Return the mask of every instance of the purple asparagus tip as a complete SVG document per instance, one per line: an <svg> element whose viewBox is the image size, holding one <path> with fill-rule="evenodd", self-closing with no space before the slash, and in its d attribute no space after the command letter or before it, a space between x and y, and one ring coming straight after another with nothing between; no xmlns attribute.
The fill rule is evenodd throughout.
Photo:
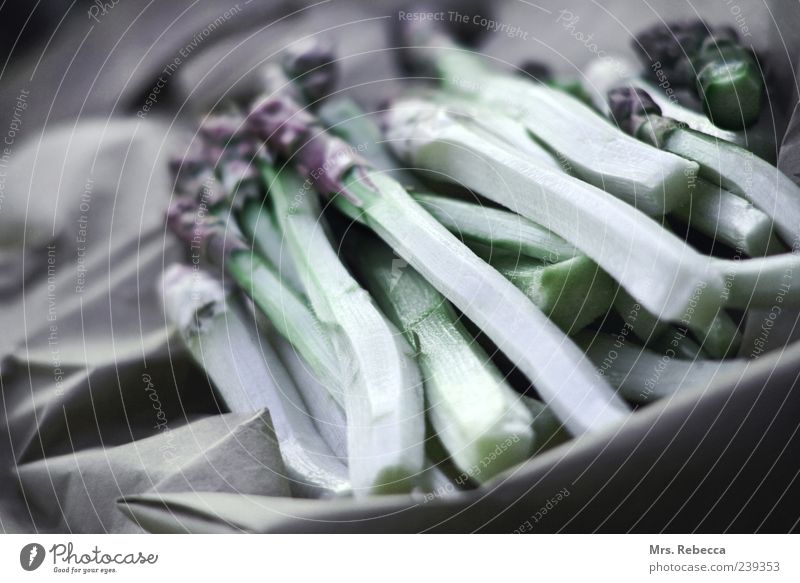
<svg viewBox="0 0 800 583"><path fill-rule="evenodd" d="M618 87L608 92L608 100L611 117L621 129L630 135L636 135L642 123L651 114L661 116L661 109L644 89L632 87Z"/></svg>
<svg viewBox="0 0 800 583"><path fill-rule="evenodd" d="M338 67L335 48L331 39L317 36L309 39L305 39L291 46L285 51L282 64L285 74L295 83L299 86L305 97L310 102L315 102L329 95L335 87L338 80Z"/></svg>
<svg viewBox="0 0 800 583"><path fill-rule="evenodd" d="M344 187L343 178L348 171L355 167L369 165L354 150L351 146L339 138L326 132L315 117L302 108L291 96L283 93L276 93L265 98L255 104L249 116L254 132L266 142L270 151L281 157L292 160L302 176L312 181L318 191L328 195L339 193L346 197L354 205L361 206L361 202Z"/></svg>
<svg viewBox="0 0 800 583"><path fill-rule="evenodd" d="M228 225L219 218L209 214L206 206L180 196L172 201L167 212L167 226L184 244L194 257L204 258L214 265L220 266L224 265L230 253L240 250L248 250L247 246L238 230L232 225Z"/></svg>

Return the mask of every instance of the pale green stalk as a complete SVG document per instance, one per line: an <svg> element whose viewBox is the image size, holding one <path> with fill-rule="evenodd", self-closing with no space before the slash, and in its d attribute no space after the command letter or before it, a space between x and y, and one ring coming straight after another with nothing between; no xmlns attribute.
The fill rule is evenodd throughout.
<svg viewBox="0 0 800 583"><path fill-rule="evenodd" d="M545 264L537 260L522 256L496 252L492 249L482 248L475 251L517 287L545 314L564 331L570 334L576 333L604 314L611 308L617 289L616 283L592 261L583 255L552 264Z"/></svg>
<svg viewBox="0 0 800 583"><path fill-rule="evenodd" d="M317 378L309 366L302 358L295 347L290 344L285 338L277 334L271 334L269 339L301 393L315 424L335 455L343 460L347 460L347 425L345 413L342 406L323 383Z"/></svg>
<svg viewBox="0 0 800 583"><path fill-rule="evenodd" d="M498 147L486 141L479 129L448 116L438 106L412 99L397 102L387 116L387 138L397 154L411 164L435 171L526 217L565 239L596 262L646 308L666 320L679 321L689 316L693 324L699 327L709 325L722 305L722 276L709 265L709 260L631 206L584 182L540 164L530 157L520 157L509 149Z"/></svg>
<svg viewBox="0 0 800 583"><path fill-rule="evenodd" d="M477 481L483 482L524 460L530 455L534 438L533 419L521 400L521 396L511 389L489 358L465 329L447 300L413 269L397 257L383 243L361 238L354 254L361 275L384 312L405 335L415 350L424 378L425 394L431 423L458 468ZM499 447L502 455L494 454Z"/></svg>
<svg viewBox="0 0 800 583"><path fill-rule="evenodd" d="M772 219L774 228L788 246L795 246L800 240L800 188L775 167L748 151L726 142L689 130L677 128L663 132L661 143L663 149L699 163L701 176L746 199Z"/></svg>
<svg viewBox="0 0 800 583"><path fill-rule="evenodd" d="M645 403L670 396L682 390L697 390L706 389L716 380L728 379L733 383L745 374L749 366L748 361L742 360L719 361L703 360L682 360L676 357L674 351L661 355L640 347L600 334L585 332L578 335L578 342L587 349L587 354L607 380L620 391L621 395L634 403Z"/></svg>
<svg viewBox="0 0 800 583"><path fill-rule="evenodd" d="M243 232L252 243L257 251L275 267L284 283L300 296L306 295L302 282L295 265L288 253L280 228L264 200L251 199L246 201L239 215L239 223Z"/></svg>
<svg viewBox="0 0 800 583"><path fill-rule="evenodd" d="M715 240L722 242L738 253L753 257L782 251L782 246L772 233L772 221L768 215L743 198L724 189L720 186L699 178L692 191L692 197L687 203L673 210L673 214L697 230Z"/></svg>
<svg viewBox="0 0 800 583"><path fill-rule="evenodd" d="M579 434L620 422L628 416L628 409L598 377L576 346L511 283L475 255L414 201L400 184L382 173L368 170L350 146L324 131L316 120L288 94L279 92L265 97L255 104L249 117L253 128L276 154L293 161L324 195L335 196L335 202L352 216L364 222L481 329L534 383L539 393L573 433Z"/></svg>
<svg viewBox="0 0 800 583"><path fill-rule="evenodd" d="M555 263L581 254L573 245L539 225L515 213L474 203L432 194L411 193L415 200L450 231L463 239L503 251L520 254L540 259L546 262Z"/></svg>
<svg viewBox="0 0 800 583"><path fill-rule="evenodd" d="M579 100L559 91L523 78L492 72L473 53L455 50L442 55L436 62L437 69L447 90L475 99L486 106L518 121L534 136L568 163L571 172L590 183L619 197L647 214L659 216L684 202L688 195L688 184L697 171L696 164L639 143L616 128Z"/></svg>
<svg viewBox="0 0 800 583"><path fill-rule="evenodd" d="M368 295L351 276L339 259L325 232L313 191L303 190L303 182L290 167L277 172L265 166L265 180L287 248L298 269L305 289L317 316L333 340L336 353L346 359L351 368L346 370L344 402L348 421L348 444L351 481L356 494L407 491L419 477L424 461L424 420L422 390L418 369L403 338L389 324Z"/></svg>
<svg viewBox="0 0 800 583"><path fill-rule="evenodd" d="M515 286L474 254L417 204L399 184L381 174L354 172L345 179L345 187L362 205L356 209L340 196L335 200L345 211L367 224L403 258L484 332L532 381L541 395L573 434L582 434L624 420L628 411L587 366L582 354L558 328Z"/></svg>
<svg viewBox="0 0 800 583"><path fill-rule="evenodd" d="M225 406L233 412L251 412L268 408L292 490L297 495L308 497L343 495L350 493L347 467L331 450L317 429L303 399L271 346L260 338L255 323L233 299L226 296L221 283L204 272L183 265L173 265L166 270L162 278L162 295L167 319L175 328L193 358L208 374Z"/></svg>

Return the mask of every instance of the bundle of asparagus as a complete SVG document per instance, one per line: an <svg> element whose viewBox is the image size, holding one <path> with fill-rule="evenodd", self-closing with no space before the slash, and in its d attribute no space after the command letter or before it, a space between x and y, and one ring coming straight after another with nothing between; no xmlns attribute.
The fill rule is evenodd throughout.
<svg viewBox="0 0 800 583"><path fill-rule="evenodd" d="M324 99L336 76L331 46L304 42L277 64L265 66L263 92L243 114L236 107L203 121L200 141L174 163L176 196L168 214L169 227L188 245L195 269L174 267L164 276L165 308L193 357L205 368L227 409L269 408L286 466L302 495L359 495L437 490L447 479L461 487L486 483L567 437L617 428L630 414L630 404L644 404L708 382L720 371L739 372L747 367L746 360L724 360L740 347L739 311L771 302L783 274L798 263L793 255L758 256L783 250L772 233L772 220L787 245L796 232L788 186L766 193L748 190L731 167L739 153L726 145L725 167L711 165L707 138L659 120L656 109L637 92L612 94L608 109L629 132L629 136L556 85L495 71L430 22L404 22L405 64L441 74L442 86L399 97L381 115L383 131L353 101ZM735 261L702 253L671 232L665 214L754 259ZM190 274L207 293L187 302ZM800 294L790 289L781 302L800 303ZM653 380L652 370L666 358L670 364ZM450 182L447 195L436 190ZM224 294L222 284L239 290Z"/></svg>

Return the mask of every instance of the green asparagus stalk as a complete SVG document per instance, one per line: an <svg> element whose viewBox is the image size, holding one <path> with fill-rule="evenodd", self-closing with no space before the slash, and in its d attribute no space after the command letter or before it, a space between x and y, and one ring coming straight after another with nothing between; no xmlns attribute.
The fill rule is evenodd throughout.
<svg viewBox="0 0 800 583"><path fill-rule="evenodd" d="M483 482L524 460L530 455L534 439L533 418L517 394L505 382L502 376L464 328L451 306L428 282L410 267L398 268L396 255L379 241L359 240L355 260L358 270L382 309L412 344L423 372L427 405L432 425L458 468L477 481ZM503 455L492 455L500 447Z"/></svg>
<svg viewBox="0 0 800 583"><path fill-rule="evenodd" d="M569 334L576 333L604 314L611 308L617 288L616 283L592 261L585 256L576 257L553 264L545 264L534 259L500 252L484 247L480 249L473 247L476 253L516 286L544 313L563 330Z"/></svg>
<svg viewBox="0 0 800 583"><path fill-rule="evenodd" d="M658 86L640 76L641 70L631 61L622 56L607 55L591 62L583 73L584 84L596 107L605 115L610 114L607 99L608 92L617 87L629 86L641 89L648 93L661 109L664 116L674 119L691 129L737 145L747 149L771 163L776 161L776 147L774 133L768 130L765 123L759 123L746 129L738 130L723 129L713 124L707 116L681 104L678 99L668 77L656 81Z"/></svg>
<svg viewBox="0 0 800 583"><path fill-rule="evenodd" d="M491 106L462 95L441 91L432 91L424 97L447 108L450 115L469 119L470 123L481 128L486 138L513 149L522 155L531 157L553 169L572 171L572 167L568 160L564 160L563 165L555 157L536 141L534 140L527 126L503 113L497 113Z"/></svg>
<svg viewBox="0 0 800 583"><path fill-rule="evenodd" d="M772 232L772 221L768 215L743 198L732 193L713 183L698 178L689 202L673 211L674 215L704 234L727 245L738 253L753 257L780 252L783 247Z"/></svg>
<svg viewBox="0 0 800 583"><path fill-rule="evenodd" d="M332 452L316 428L302 398L272 347L260 340L254 323L232 297L226 296L221 283L205 272L177 264L166 269L162 278L162 295L167 320L174 327L193 358L206 372L214 384L224 405L233 412L254 412L266 407L269 411L293 493L305 497L334 496L348 494L350 490L347 468Z"/></svg>
<svg viewBox="0 0 800 583"><path fill-rule="evenodd" d="M668 321L680 321L690 313L692 324L702 329L711 322L722 305L722 276L710 267L708 258L699 254L656 222L605 192L562 172L552 170L530 158L518 156L512 149L498 147L482 139L482 134L465 119L450 117L442 107L412 98L397 101L386 115L387 137L395 152L410 164L438 172L441 176L471 189L540 225L563 238L592 259L616 280L649 311Z"/></svg>
<svg viewBox="0 0 800 583"><path fill-rule="evenodd" d="M723 128L738 129L751 125L758 117L761 109L764 84L761 72L752 52L740 44L737 33L731 28L710 29L701 19L692 21L665 23L661 21L636 36L633 46L638 50L644 65L655 72L659 71L676 86L684 84L692 87L703 102L704 110L715 125Z"/></svg>
<svg viewBox="0 0 800 583"><path fill-rule="evenodd" d="M460 48L433 22L407 22L403 31L407 48L404 56L419 70L438 77L447 90L475 100L520 122L534 136L566 161L574 174L596 186L616 195L648 214L659 216L686 201L688 185L697 170L697 165L679 157L638 144L609 124L591 108L569 95L526 79L493 71L474 53Z"/></svg>
<svg viewBox="0 0 800 583"><path fill-rule="evenodd" d="M389 324L368 295L351 276L339 259L323 228L315 192L304 188L303 180L289 167L278 172L270 165L264 164L262 171L288 251L298 268L306 292L317 316L326 328L337 352L350 359L355 371L346 389L344 402L348 421L348 442L351 479L356 494L409 490L423 468L424 422L422 388L417 365L410 354L410 348Z"/></svg>
<svg viewBox="0 0 800 583"><path fill-rule="evenodd" d="M194 261L204 261L223 267L241 289L248 295L274 326L276 330L296 348L318 379L323 379L332 395L339 403L343 403L343 387L349 379L345 379L346 364L338 360L332 342L324 328L304 300L284 284L274 267L259 255L253 251L235 225L208 214L194 202L183 199L175 199L171 205L167 217L169 227L190 250Z"/></svg>
<svg viewBox="0 0 800 583"><path fill-rule="evenodd" d="M365 112L352 100L345 98L325 100L318 112L319 118L325 127L355 147L359 154L379 169L384 171L393 178L408 188L416 190L421 189L421 184L418 178L407 169L398 167L398 162L386 148L384 139L377 125L370 120L371 114Z"/></svg>
<svg viewBox="0 0 800 583"><path fill-rule="evenodd" d="M738 378L745 374L749 366L748 361L742 360L716 361L706 360L682 360L677 358L674 350L661 355L606 335L583 332L578 337L578 342L586 348L589 357L608 381L619 390L621 395L635 403L646 403L659 399L669 397L684 389L706 389L715 379L728 378Z"/></svg>
<svg viewBox="0 0 800 583"><path fill-rule="evenodd" d="M720 310L709 323L699 326L695 325L690 318L682 321L684 337L691 329L692 335L696 338L704 352L712 358L721 359L736 353L741 346L742 336L739 328L727 313ZM668 323L646 309L627 293L623 290L619 290L614 301L615 309L635 336L645 343L657 342L661 336L667 333L670 327Z"/></svg>
<svg viewBox="0 0 800 583"><path fill-rule="evenodd" d="M580 255L574 246L541 226L515 213L478 204L431 194L411 193L415 200L451 232L465 240L510 253L526 255L550 263L555 263Z"/></svg>
<svg viewBox="0 0 800 583"><path fill-rule="evenodd" d="M577 255L575 247L542 227L514 213L438 196L425 194L413 194L414 198L430 213L454 234L467 240L474 249L480 249L481 245L539 258L549 262L556 262ZM564 274L572 274L573 280L582 278L575 277L580 270L573 271L554 268L555 273L544 278L557 281L543 291L539 276L546 274L539 265L527 265L527 270L516 260L507 259L501 265L508 267L503 274L513 281L547 314L565 330L578 330L604 312L614 287L602 271L600 277L591 276L581 280L586 285L575 287L568 285ZM374 143L378 141L377 132L353 103L332 106L326 120L353 143ZM651 336L650 332L644 333L642 329L649 321L656 335L663 331L667 325L645 310L639 309L640 318L632 323L645 341ZM727 355L729 346L734 348L738 345L734 328L733 338L719 339L712 335L713 345L726 348L718 356ZM564 298L559 302L562 290L567 291L572 298L580 298L578 305L583 306L576 316L572 310L575 306ZM584 258L576 264L585 267L592 264L591 273L596 273L596 266ZM381 167L386 163L372 151L370 159ZM618 297L630 299L630 308L636 301L622 290ZM699 333L704 337L709 333L705 327L698 326ZM731 330L714 325L711 330ZM555 312L556 303L562 308ZM623 309L620 313L627 313L629 309ZM581 289L586 295L576 292ZM592 287L593 279L597 285Z"/></svg>
<svg viewBox="0 0 800 583"><path fill-rule="evenodd" d="M259 254L276 267L279 274L284 283L300 296L306 295L300 275L294 262L291 258L283 237L280 227L269 207L263 200L251 199L246 201L239 215L239 224L247 239L252 242Z"/></svg>
<svg viewBox="0 0 800 583"><path fill-rule="evenodd" d="M293 345L277 332L274 326L267 317L249 298L242 296L247 310L247 316L255 322L261 338L272 346L298 389L318 430L335 455L346 462L347 458L347 425L344 409L328 387L318 378Z"/></svg>
<svg viewBox="0 0 800 583"><path fill-rule="evenodd" d="M794 246L800 235L800 188L776 168L747 151L732 144L683 128L673 120L661 116L660 110L647 93L639 89L619 88L609 93L609 102L614 119L630 134L661 148L699 163L701 176L746 199L771 218L775 229L787 245Z"/></svg>
<svg viewBox="0 0 800 583"><path fill-rule="evenodd" d="M536 385L537 389L573 433L578 434L621 421L627 416L627 409L597 377L580 352L519 290L476 256L416 203L400 185L388 176L371 171L347 144L329 134L288 95L274 94L258 102L249 116L254 128L272 150L294 161L304 177L312 181L320 192L334 196L336 204L359 217L438 290L475 323L505 352Z"/></svg>
<svg viewBox="0 0 800 583"><path fill-rule="evenodd" d="M341 405L325 385L314 374L307 363L303 360L296 348L283 337L278 334L270 333L268 337L289 374L300 391L317 428L334 454L342 460L348 460L347 447L347 425L345 412Z"/></svg>

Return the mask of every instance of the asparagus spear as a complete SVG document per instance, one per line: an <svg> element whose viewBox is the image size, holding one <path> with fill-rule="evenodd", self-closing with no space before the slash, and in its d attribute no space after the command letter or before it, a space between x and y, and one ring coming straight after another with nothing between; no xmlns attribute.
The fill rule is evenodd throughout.
<svg viewBox="0 0 800 583"><path fill-rule="evenodd" d="M283 282L272 265L252 250L234 224L224 222L217 217L210 215L195 203L184 199L176 199L170 206L167 218L169 227L192 252L193 261L206 261L212 265L223 267L236 283L254 302L273 324L276 330L298 350L318 379L323 379L332 395L339 403L343 402L342 387L349 379L345 378L346 363L338 361L330 338L305 301L287 286Z"/></svg>
<svg viewBox="0 0 800 583"><path fill-rule="evenodd" d="M332 92L338 78L338 68L335 49L330 38L320 35L302 39L286 48L282 56L282 69L285 74L300 91L306 101L313 103L323 99Z"/></svg>
<svg viewBox="0 0 800 583"><path fill-rule="evenodd" d="M645 403L670 396L684 389L706 389L714 379L725 377L741 377L750 365L744 360L717 361L705 360L681 360L677 358L674 350L661 355L605 335L583 332L577 338L579 343L586 348L589 357L611 384L619 389L621 395L635 403Z"/></svg>
<svg viewBox="0 0 800 583"><path fill-rule="evenodd" d="M359 272L383 310L413 345L423 372L427 405L432 425L458 468L477 481L483 482L524 460L530 455L534 438L533 417L521 401L521 396L511 389L489 359L459 322L458 317L447 301L421 276L410 267L398 270L395 256L388 247L379 242L361 239L354 257ZM493 455L499 447L503 455Z"/></svg>
<svg viewBox="0 0 800 583"><path fill-rule="evenodd" d="M362 156L377 168L385 171L396 180L408 188L416 190L421 188L421 184L417 177L407 169L398 167L398 162L385 147L383 137L377 125L370 121L370 114L365 112L352 100L345 98L339 98L325 101L319 109L318 114L319 118L326 128L357 148Z"/></svg>
<svg viewBox="0 0 800 583"><path fill-rule="evenodd" d="M272 150L295 162L302 175L313 182L320 192L334 196L336 204L362 219L407 261L474 322L527 374L570 431L578 434L623 420L628 410L589 368L580 351L515 287L477 257L417 204L399 184L387 176L371 171L347 144L325 132L314 118L305 112L289 95L274 94L254 104L250 117L255 129Z"/></svg>
<svg viewBox="0 0 800 583"><path fill-rule="evenodd" d="M661 116L661 110L643 90L631 88L619 88L609 92L609 102L614 119L628 133L650 143L699 163L701 176L746 199L772 219L775 229L787 245L794 246L800 235L800 188L773 166L735 145L683 128L673 120Z"/></svg>
<svg viewBox="0 0 800 583"><path fill-rule="evenodd" d="M316 426L334 454L343 460L347 460L347 425L345 412L341 405L325 385L314 375L309 366L302 358L295 347L279 334L271 333L269 339L292 379L300 391Z"/></svg>
<svg viewBox="0 0 800 583"><path fill-rule="evenodd" d="M502 251L529 256L550 263L555 263L580 255L575 247L542 227L517 214L500 209L432 194L420 193L411 193L415 200L450 231L461 238Z"/></svg>
<svg viewBox="0 0 800 583"><path fill-rule="evenodd" d="M543 226L572 244L596 262L646 308L666 320L679 321L687 316L690 307L692 323L700 328L710 323L722 305L722 277L709 267L709 260L689 247L654 221L623 202L597 188L561 172L551 170L530 157L520 157L510 148L502 148L484 140L480 129L469 124L469 120L449 116L445 108L413 98L398 100L386 114L387 139L397 154L411 164L440 173L443 178L463 185Z"/></svg>
<svg viewBox="0 0 800 583"><path fill-rule="evenodd" d="M460 95L455 95L440 91L434 91L429 94L420 96L447 107L448 111L451 115L468 119L471 124L481 128L486 138L507 147L511 147L521 155L529 156L550 168L572 172L572 166L566 158L561 162L557 161L552 154L532 138L527 126L502 113L498 113L491 107L479 101L472 100Z"/></svg>
<svg viewBox="0 0 800 583"><path fill-rule="evenodd" d="M706 115L682 104L677 97L676 88L672 86L670 79L665 72L663 77L652 82L640 76L641 70L625 57L607 55L591 62L583 73L584 83L596 107L605 115L609 114L607 99L608 92L616 87L629 86L641 89L648 93L661 109L664 116L674 119L691 129L735 144L752 152L771 163L775 162L776 150L774 132L770 131L765 120L745 129L739 130L724 129L714 125ZM651 62L649 69L658 71L659 67Z"/></svg>
<svg viewBox="0 0 800 583"><path fill-rule="evenodd" d="M617 287L613 279L586 256L575 257L553 264L545 264L539 261L522 256L500 252L481 246L476 246L472 249L523 292L544 313L565 332L574 334L604 314L611 308Z"/></svg>
<svg viewBox="0 0 800 583"><path fill-rule="evenodd" d="M350 492L347 468L332 452L316 428L303 400L271 346L260 339L253 320L248 318L233 298L226 296L221 283L205 272L177 264L165 269L161 284L166 318L175 328L194 359L206 372L216 387L225 406L233 412L249 412L268 408L292 489L297 496L312 497L342 495Z"/></svg>
<svg viewBox="0 0 800 583"><path fill-rule="evenodd" d="M704 234L727 245L740 254L755 257L782 251L782 246L772 232L772 221L768 215L743 198L732 193L713 183L699 179L693 189L692 196L689 202L673 211L674 215Z"/></svg>
<svg viewBox="0 0 800 583"><path fill-rule="evenodd" d="M529 80L490 70L476 54L460 48L432 21L419 22L404 22L405 57L420 70L439 77L447 90L473 99L520 122L534 136L567 162L575 175L619 197L649 214L659 216L685 201L687 197L687 187L697 170L697 165L675 156L638 144L609 124L591 108L568 95Z"/></svg>
<svg viewBox="0 0 800 583"><path fill-rule="evenodd" d="M751 125L758 117L761 109L764 86L763 78L753 53L740 44L737 33L728 27L711 30L701 19L685 22L657 23L637 36L633 45L638 51L645 66L655 72L660 70L672 84L692 86L702 100L705 111L714 124L723 128L738 129Z"/></svg>
<svg viewBox="0 0 800 583"><path fill-rule="evenodd" d="M248 240L253 242L254 248L268 261L277 268L279 274L284 283L300 296L306 296L302 280L285 244L282 232L275 218L263 200L253 199L246 201L239 215L239 223L242 230Z"/></svg>
<svg viewBox="0 0 800 583"><path fill-rule="evenodd" d="M344 402L348 420L348 443L351 478L356 494L377 491L401 491L409 489L423 468L424 423L422 390L418 367L410 355L410 348L389 324L368 295L351 276L339 259L324 230L314 192L303 188L303 181L290 167L278 172L270 165L264 163L262 170L278 223L285 238L288 250L298 268L311 305L333 340L337 353L350 358L355 368L353 379L347 386Z"/></svg>

